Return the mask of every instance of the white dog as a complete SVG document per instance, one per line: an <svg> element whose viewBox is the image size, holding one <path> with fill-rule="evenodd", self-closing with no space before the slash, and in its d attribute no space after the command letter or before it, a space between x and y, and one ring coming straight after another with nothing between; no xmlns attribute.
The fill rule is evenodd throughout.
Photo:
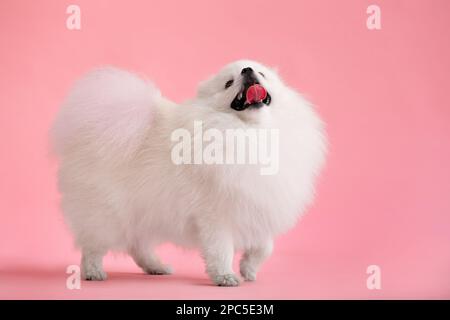
<svg viewBox="0 0 450 320"><path fill-rule="evenodd" d="M292 89L285 85L275 71L255 62L242 60L227 65L216 75L201 84L196 98L179 105L164 98L152 84L128 72L112 68L106 68L93 71L77 82L62 107L52 130L53 145L60 161L59 186L62 196L62 206L66 220L74 234L77 246L82 250L82 277L87 280L103 280L107 278L102 266L102 258L109 250L126 251L144 271L150 274L170 274L173 269L161 262L154 252L154 247L164 242L171 242L181 246L199 248L205 260L207 273L215 284L223 286L237 286L240 281L233 271L232 265L235 249L244 251L239 270L244 280L255 280L258 269L272 251L274 237L294 226L298 218L313 199L315 179L324 163L326 144L323 124L310 104ZM193 134L193 143L203 138L193 133L195 121L201 121L204 127L224 132L229 129L276 129L279 134L278 150L279 168L275 174L262 175L259 169L262 164L176 164L171 157L174 144L172 133L182 127Z"/></svg>

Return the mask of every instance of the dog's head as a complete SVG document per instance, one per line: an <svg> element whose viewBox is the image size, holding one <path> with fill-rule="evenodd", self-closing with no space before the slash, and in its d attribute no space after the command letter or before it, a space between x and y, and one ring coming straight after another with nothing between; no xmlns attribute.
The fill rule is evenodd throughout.
<svg viewBox="0 0 450 320"><path fill-rule="evenodd" d="M238 116L247 118L251 115L255 116L259 113L272 107L276 104L278 96L284 85L275 71L256 62L247 60L241 60L227 65L220 72L209 79L201 83L198 92L197 98L203 101L209 106L223 112L233 112L238 114Z"/></svg>

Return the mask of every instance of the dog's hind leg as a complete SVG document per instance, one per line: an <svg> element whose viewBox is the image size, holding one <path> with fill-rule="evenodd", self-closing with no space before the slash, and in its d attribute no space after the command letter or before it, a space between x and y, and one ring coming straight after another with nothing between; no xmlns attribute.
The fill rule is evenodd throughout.
<svg viewBox="0 0 450 320"><path fill-rule="evenodd" d="M163 264L155 253L151 246L145 246L141 244L138 244L133 246L133 247L129 249L129 253L132 257L135 262L142 270L148 274L155 275L165 275L172 274L173 270L171 266Z"/></svg>
<svg viewBox="0 0 450 320"><path fill-rule="evenodd" d="M259 268L264 261L264 260L268 258L272 252L273 248L273 244L272 240L269 240L263 244L259 246L247 249L244 253L240 262L240 272L243 278L247 281L255 281L257 272Z"/></svg>

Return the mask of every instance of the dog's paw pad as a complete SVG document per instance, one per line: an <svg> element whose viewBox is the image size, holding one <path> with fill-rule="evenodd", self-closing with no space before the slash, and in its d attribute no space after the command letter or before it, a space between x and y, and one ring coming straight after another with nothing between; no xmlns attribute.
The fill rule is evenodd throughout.
<svg viewBox="0 0 450 320"><path fill-rule="evenodd" d="M240 280L236 275L232 274L227 274L223 275L219 275L214 277L214 281L216 285L221 286L228 286L226 287L233 286L239 286L240 282Z"/></svg>

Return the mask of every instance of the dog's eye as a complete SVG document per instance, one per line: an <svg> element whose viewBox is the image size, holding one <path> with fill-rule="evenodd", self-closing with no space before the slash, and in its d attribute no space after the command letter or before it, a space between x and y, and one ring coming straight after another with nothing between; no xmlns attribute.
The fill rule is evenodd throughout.
<svg viewBox="0 0 450 320"><path fill-rule="evenodd" d="M260 75L265 78L265 75L261 72L259 72Z"/></svg>
<svg viewBox="0 0 450 320"><path fill-rule="evenodd" d="M233 83L235 81L233 79L228 81L227 81L225 85L225 89L229 88Z"/></svg>

